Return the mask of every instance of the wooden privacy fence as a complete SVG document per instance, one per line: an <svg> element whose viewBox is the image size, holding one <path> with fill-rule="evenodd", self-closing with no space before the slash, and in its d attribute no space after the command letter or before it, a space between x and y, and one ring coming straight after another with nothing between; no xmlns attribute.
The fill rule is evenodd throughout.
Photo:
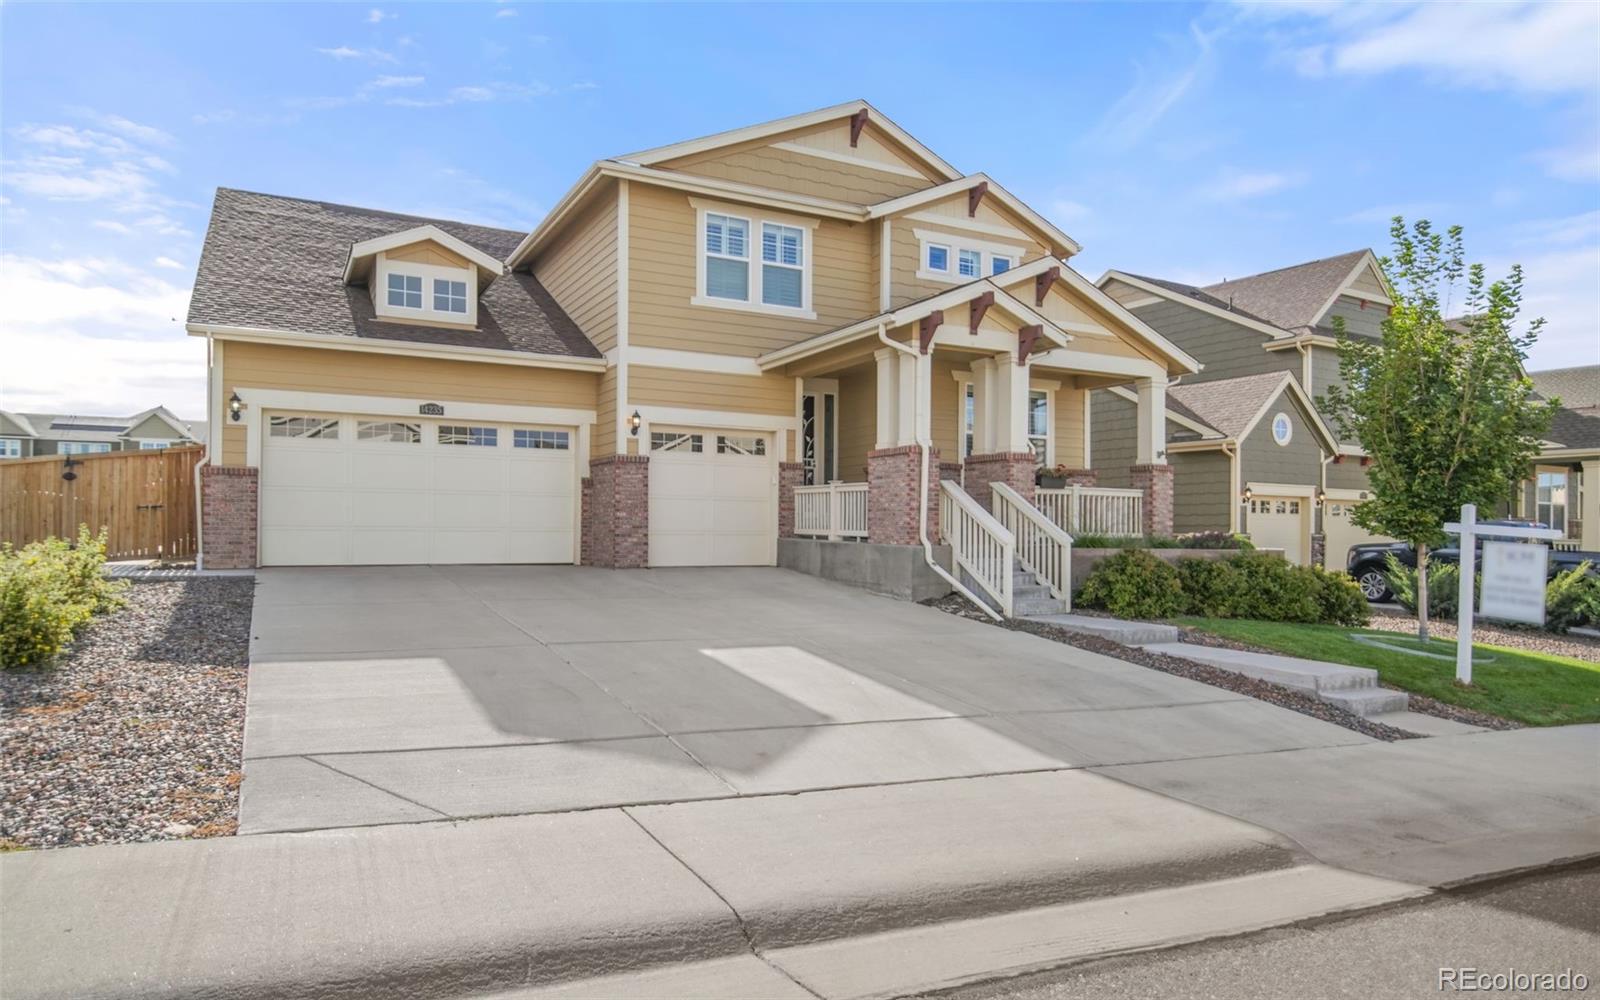
<svg viewBox="0 0 1600 1000"><path fill-rule="evenodd" d="M204 450L199 445L174 448L71 456L48 456L0 461L0 541L19 546L48 537L75 537L80 523L108 531L107 559L187 559L196 555L198 534L194 476ZM70 480L62 478L69 471L75 476Z"/></svg>

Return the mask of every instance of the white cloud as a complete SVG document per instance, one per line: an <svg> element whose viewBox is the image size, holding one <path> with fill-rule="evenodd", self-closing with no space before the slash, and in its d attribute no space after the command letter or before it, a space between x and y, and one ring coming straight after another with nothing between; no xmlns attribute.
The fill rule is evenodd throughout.
<svg viewBox="0 0 1600 1000"><path fill-rule="evenodd" d="M159 256L152 262L158 267L169 269L176 269L181 270L184 266L179 262L169 257L163 256Z"/></svg>
<svg viewBox="0 0 1600 1000"><path fill-rule="evenodd" d="M1549 176L1565 181L1582 182L1600 181L1600 137L1565 147L1545 150L1535 153L1532 158L1543 167Z"/></svg>
<svg viewBox="0 0 1600 1000"><path fill-rule="evenodd" d="M159 128L135 122L121 116L96 111L88 108L79 107L71 109L73 114L94 122L103 128L137 142L166 146L174 144L175 140L171 134Z"/></svg>
<svg viewBox="0 0 1600 1000"><path fill-rule="evenodd" d="M333 48L318 48L317 51L332 58L343 60L348 59L358 58L362 55L360 51L347 46L340 46Z"/></svg>
<svg viewBox="0 0 1600 1000"><path fill-rule="evenodd" d="M1522 223L1515 228L1514 245L1545 247L1552 245L1565 246L1582 243L1592 243L1600 245L1600 209L1559 218L1531 220Z"/></svg>
<svg viewBox="0 0 1600 1000"><path fill-rule="evenodd" d="M135 412L160 403L188 416L204 413L204 342L184 335L182 320L187 310L188 290L111 260L92 258L42 259L8 254L0 258L0 322L7 330L6 396L8 408L63 412Z"/></svg>
<svg viewBox="0 0 1600 1000"><path fill-rule="evenodd" d="M1349 224L1383 226L1385 231L1395 215L1403 216L1409 223L1419 219L1437 217L1451 210L1450 206L1437 202L1411 202L1409 203L1393 203L1370 207L1354 212L1337 219L1338 223Z"/></svg>
<svg viewBox="0 0 1600 1000"><path fill-rule="evenodd" d="M477 86L463 86L452 89L450 96L454 101L473 102L481 102L494 100L495 92L487 87Z"/></svg>
<svg viewBox="0 0 1600 1000"><path fill-rule="evenodd" d="M176 174L176 167L166 159L149 152L120 135L56 123L28 124L10 130L25 152L5 161L0 180L10 192L54 202L103 203L118 219L101 219L92 223L98 228L127 235L138 229L165 235L188 235L183 223L171 214L180 204L161 192L152 174ZM171 138L164 132L123 119L78 108L74 113L131 136L140 134L164 145Z"/></svg>
<svg viewBox="0 0 1600 1000"><path fill-rule="evenodd" d="M1063 198L1054 200L1050 204L1051 215L1054 221L1068 223L1080 220L1086 217L1091 213L1091 209L1083 203Z"/></svg>
<svg viewBox="0 0 1600 1000"><path fill-rule="evenodd" d="M336 47L318 47L316 51L333 59L342 61L346 60L361 59L377 63L393 63L398 61L392 53L374 48L360 49L354 48L347 45L341 45Z"/></svg>
<svg viewBox="0 0 1600 1000"><path fill-rule="evenodd" d="M367 23L372 24L377 24L382 22L387 19L392 19L395 15L377 8L373 8L368 11L366 19Z"/></svg>
<svg viewBox="0 0 1600 1000"><path fill-rule="evenodd" d="M515 17L519 14L514 8L504 7L495 12L495 18L506 18Z"/></svg>
<svg viewBox="0 0 1600 1000"><path fill-rule="evenodd" d="M399 97L390 98L384 102L390 106L412 108L434 108L463 103L481 103L499 100L524 100L552 94L552 88L541 82L526 84L496 82L483 85L467 85L454 87L444 96L427 98Z"/></svg>
<svg viewBox="0 0 1600 1000"><path fill-rule="evenodd" d="M1591 240L1586 245L1555 249L1520 259L1525 275L1523 318L1545 317L1547 324L1541 337L1530 352L1529 367L1535 369L1600 363L1600 337L1596 337L1596 302L1600 302L1600 241ZM1512 260L1489 264L1489 275L1496 276L1504 274Z"/></svg>
<svg viewBox="0 0 1600 1000"><path fill-rule="evenodd" d="M129 236L134 235L135 231L129 226L119 221L102 219L96 220L91 224L95 227L122 235Z"/></svg>
<svg viewBox="0 0 1600 1000"><path fill-rule="evenodd" d="M1100 121L1087 135L1087 143L1125 150L1133 146L1197 85L1209 77L1215 62L1214 49L1215 33L1207 34L1192 22L1189 29L1194 52L1164 53L1157 62L1164 68L1158 73L1148 76L1143 64L1135 64L1135 83L1106 112ZM1183 62L1174 72L1168 68L1181 58ZM1171 48L1187 48L1187 44L1174 42Z"/></svg>
<svg viewBox="0 0 1600 1000"><path fill-rule="evenodd" d="M1239 201L1273 194L1305 183L1307 176L1299 172L1289 173L1275 172L1226 170L1211 182L1203 186L1199 192L1200 196L1212 201Z"/></svg>
<svg viewBox="0 0 1600 1000"><path fill-rule="evenodd" d="M1370 75L1403 70L1419 71L1451 85L1541 93L1600 92L1600 77L1594 72L1596 39L1600 31L1600 4L1589 2L1559 3L1480 3L1367 3L1277 4L1248 6L1247 12L1280 26L1312 23L1325 32L1303 32L1290 41L1278 40L1290 49L1290 61L1304 74L1314 76L1329 72Z"/></svg>
<svg viewBox="0 0 1600 1000"><path fill-rule="evenodd" d="M425 82L425 77L418 75L405 76L385 75L376 78L368 84L368 88L379 89L386 89L418 86Z"/></svg>

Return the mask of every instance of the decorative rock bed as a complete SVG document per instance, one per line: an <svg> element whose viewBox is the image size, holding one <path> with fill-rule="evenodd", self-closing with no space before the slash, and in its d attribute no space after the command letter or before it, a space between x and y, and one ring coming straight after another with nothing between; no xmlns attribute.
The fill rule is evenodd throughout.
<svg viewBox="0 0 1600 1000"><path fill-rule="evenodd" d="M242 750L249 630L254 581L247 578L201 578L182 581L140 582L127 589L128 606L91 623L52 669L0 671L0 848L17 849L227 835L235 831Z"/></svg>

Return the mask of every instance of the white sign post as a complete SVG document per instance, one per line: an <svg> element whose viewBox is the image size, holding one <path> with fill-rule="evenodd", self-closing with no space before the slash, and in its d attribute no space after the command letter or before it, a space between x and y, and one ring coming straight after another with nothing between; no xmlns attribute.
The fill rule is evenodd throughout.
<svg viewBox="0 0 1600 1000"><path fill-rule="evenodd" d="M1542 625L1544 621L1545 588L1548 568L1548 545L1485 542L1481 615ZM1459 567L1458 630L1456 672L1458 683L1471 685L1477 542L1479 538L1560 539L1563 533L1555 529L1514 526L1485 526L1477 524L1475 504L1461 507L1460 522L1444 524L1444 532L1459 535Z"/></svg>

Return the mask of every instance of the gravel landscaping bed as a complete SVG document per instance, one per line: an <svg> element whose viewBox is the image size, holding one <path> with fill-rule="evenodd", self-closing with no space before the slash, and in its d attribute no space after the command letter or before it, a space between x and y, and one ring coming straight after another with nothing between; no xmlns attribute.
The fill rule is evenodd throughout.
<svg viewBox="0 0 1600 1000"><path fill-rule="evenodd" d="M1126 646L1109 639L1070 631L1042 623L1014 619L996 622L957 593L924 604L949 613L1016 631L1025 632L1058 642L1245 695L1385 741L1418 738L1418 734L1373 722L1294 690L1182 658L1151 652L1142 648Z"/></svg>
<svg viewBox="0 0 1600 1000"><path fill-rule="evenodd" d="M0 671L0 846L36 848L231 835L236 829L245 706L248 642L254 580L247 578L203 578L174 582L138 582L127 588L127 606L91 623L52 669Z"/></svg>
<svg viewBox="0 0 1600 1000"><path fill-rule="evenodd" d="M1501 627L1475 620L1473 627L1473 642L1523 651L1559 655L1592 662L1600 662L1600 639L1572 633L1560 634L1538 629L1521 629ZM1372 629L1416 635L1417 618L1404 612L1385 609L1373 609L1374 613L1368 627ZM1454 621L1430 620L1430 635L1447 640L1456 640L1457 633Z"/></svg>

